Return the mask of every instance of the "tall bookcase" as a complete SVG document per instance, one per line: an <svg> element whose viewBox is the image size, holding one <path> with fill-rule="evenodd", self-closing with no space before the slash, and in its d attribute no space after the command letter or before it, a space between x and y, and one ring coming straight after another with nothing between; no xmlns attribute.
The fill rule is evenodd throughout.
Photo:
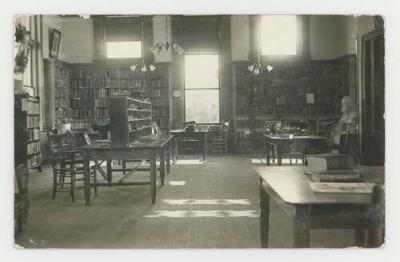
<svg viewBox="0 0 400 262"><path fill-rule="evenodd" d="M128 95L139 92L144 93L148 96L152 105L152 114L153 119L160 127L164 132L168 132L170 128L169 89L169 66L165 64L159 64L154 72L150 72L133 71L129 69L129 65L100 63L96 64L74 65L74 74L71 80L70 92L71 106L72 129L76 131L82 129L89 129L94 123L101 122L110 122L110 98L116 94L124 94Z"/></svg>
<svg viewBox="0 0 400 262"><path fill-rule="evenodd" d="M264 125L267 120L276 120L283 121L289 124L306 123L315 123L316 127L320 121L327 121L338 120L340 116L341 99L345 95L349 95L349 88L353 88L355 84L350 73L354 66L354 56L345 56L339 59L327 60L320 60L274 65L273 71L269 72L264 69L260 75L256 75L247 69L249 63L238 63L233 66L234 86L234 119L236 150L241 151L262 149L262 137L264 133ZM312 97L313 102L307 101L307 95Z"/></svg>
<svg viewBox="0 0 400 262"><path fill-rule="evenodd" d="M41 171L41 161L42 163L40 141L39 137L40 133L40 109L39 98L30 96L24 93L15 93L15 100L14 108L15 116L15 126L14 128L15 132L14 137L15 141L15 165L24 164L29 168L37 168Z"/></svg>
<svg viewBox="0 0 400 262"><path fill-rule="evenodd" d="M119 96L114 96L110 97L110 123L111 145L115 147L122 147L126 146L130 143L142 136L151 134L152 126L152 104L146 99L140 99L129 97L125 95L121 95Z"/></svg>

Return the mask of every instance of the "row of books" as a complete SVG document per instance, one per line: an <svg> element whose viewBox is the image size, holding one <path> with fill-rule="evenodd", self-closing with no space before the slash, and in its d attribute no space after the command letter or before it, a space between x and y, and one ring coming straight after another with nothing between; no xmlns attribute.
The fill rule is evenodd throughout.
<svg viewBox="0 0 400 262"><path fill-rule="evenodd" d="M107 99L96 99L94 102L95 107L104 107L108 108L109 106L109 100Z"/></svg>
<svg viewBox="0 0 400 262"><path fill-rule="evenodd" d="M71 116L71 110L69 109L64 109L62 110L57 110L55 111L55 115L56 119L69 119Z"/></svg>
<svg viewBox="0 0 400 262"><path fill-rule="evenodd" d="M27 132L28 137L28 141L37 140L39 139L39 129L28 129Z"/></svg>
<svg viewBox="0 0 400 262"><path fill-rule="evenodd" d="M40 165L41 161L41 157L40 154L36 154L38 155L33 155L28 158L27 160L27 164L28 168L33 168L39 165Z"/></svg>
<svg viewBox="0 0 400 262"><path fill-rule="evenodd" d="M74 118L93 118L95 115L95 111L92 109L82 108L78 108L80 109L71 109L71 117Z"/></svg>
<svg viewBox="0 0 400 262"><path fill-rule="evenodd" d="M96 117L99 118L109 118L109 109L107 108L97 108L96 111Z"/></svg>
<svg viewBox="0 0 400 262"><path fill-rule="evenodd" d="M88 97L81 97L83 98L76 97L71 99L71 108L93 108L94 101Z"/></svg>
<svg viewBox="0 0 400 262"><path fill-rule="evenodd" d="M29 114L39 114L40 110L40 108L39 103L34 100L29 99L25 98L22 98L21 101L21 111L25 111Z"/></svg>
<svg viewBox="0 0 400 262"><path fill-rule="evenodd" d="M154 97L167 97L168 95L168 89L153 89L149 92L149 96Z"/></svg>
<svg viewBox="0 0 400 262"><path fill-rule="evenodd" d="M130 132L131 131L142 130L143 128L150 127L151 125L151 119L148 121L132 122L130 122L128 126Z"/></svg>
<svg viewBox="0 0 400 262"><path fill-rule="evenodd" d="M38 116L34 115L36 116L28 116L27 119L27 128L39 128L39 116L37 115Z"/></svg>
<svg viewBox="0 0 400 262"><path fill-rule="evenodd" d="M30 154L34 154L40 152L40 144L39 142L35 142L33 143L28 143L27 146L27 153Z"/></svg>
<svg viewBox="0 0 400 262"><path fill-rule="evenodd" d="M82 120L77 119L73 119L72 121L71 119L71 129L74 130L88 129L92 128L92 120L87 120L82 119Z"/></svg>

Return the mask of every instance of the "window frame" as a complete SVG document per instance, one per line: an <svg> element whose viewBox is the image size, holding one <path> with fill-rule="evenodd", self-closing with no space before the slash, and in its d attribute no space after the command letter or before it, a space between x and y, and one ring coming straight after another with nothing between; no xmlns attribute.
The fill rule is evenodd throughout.
<svg viewBox="0 0 400 262"><path fill-rule="evenodd" d="M219 53L217 52L186 52L183 56L183 70L184 70L186 69L185 64L185 56L188 55L216 55L218 58L218 87L216 88L192 88L188 89L186 88L185 75L185 71L183 73L183 105L184 121L187 122L186 107L186 91L201 90L218 90L218 122L197 123L196 121L196 124L202 125L206 125L217 124L221 123L221 87L221 57Z"/></svg>
<svg viewBox="0 0 400 262"><path fill-rule="evenodd" d="M140 39L140 41L105 41L105 53L105 59L108 60L113 60L111 61L120 60L133 60L142 59L143 55L143 43ZM114 43L112 42L119 43L136 42L140 43L140 56L136 57L108 57L108 49L107 47L108 43Z"/></svg>
<svg viewBox="0 0 400 262"><path fill-rule="evenodd" d="M296 42L296 55L263 55L262 52L261 34L262 30L262 22L261 24L262 15L253 17L253 38L254 44L252 45L255 51L253 53L253 57L259 56L261 63L281 63L296 62L305 61L310 59L309 36L308 16L303 15L287 14L296 16L297 37Z"/></svg>

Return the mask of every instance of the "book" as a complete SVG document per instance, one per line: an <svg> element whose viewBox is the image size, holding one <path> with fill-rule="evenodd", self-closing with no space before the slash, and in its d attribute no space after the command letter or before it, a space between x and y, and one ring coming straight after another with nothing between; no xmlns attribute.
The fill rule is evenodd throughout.
<svg viewBox="0 0 400 262"><path fill-rule="evenodd" d="M306 174L311 176L311 181L316 182L360 182L360 173L352 170L319 170L317 171L309 171L305 172Z"/></svg>
<svg viewBox="0 0 400 262"><path fill-rule="evenodd" d="M372 183L341 183L313 182L309 182L309 185L312 192L319 193L344 193L365 194L372 194L374 185L376 184Z"/></svg>
<svg viewBox="0 0 400 262"><path fill-rule="evenodd" d="M306 168L307 171L318 170L352 170L354 166L354 162L352 156L348 154L343 154L330 153L326 154L322 154L308 155L306 156L308 164Z"/></svg>

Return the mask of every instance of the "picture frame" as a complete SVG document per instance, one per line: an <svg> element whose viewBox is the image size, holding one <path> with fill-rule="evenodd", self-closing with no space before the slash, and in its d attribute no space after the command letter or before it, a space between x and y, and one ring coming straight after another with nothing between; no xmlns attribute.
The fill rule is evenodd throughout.
<svg viewBox="0 0 400 262"><path fill-rule="evenodd" d="M49 50L49 57L52 58L57 58L58 56L61 39L61 33L60 31L56 29L52 29L50 33Z"/></svg>

